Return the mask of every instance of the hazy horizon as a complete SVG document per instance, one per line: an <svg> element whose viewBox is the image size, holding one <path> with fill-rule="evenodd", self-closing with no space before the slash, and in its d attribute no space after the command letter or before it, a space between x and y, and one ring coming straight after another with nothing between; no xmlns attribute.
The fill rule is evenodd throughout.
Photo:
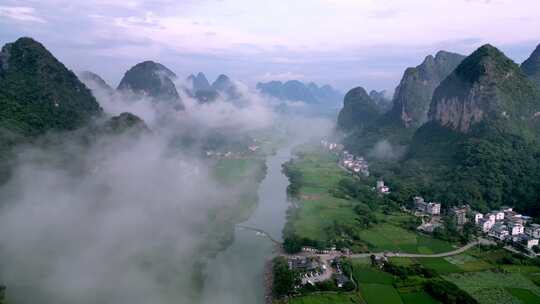
<svg viewBox="0 0 540 304"><path fill-rule="evenodd" d="M74 3L59 0L37 1L23 1L3 0L0 4L0 44L10 42L21 36L29 36L41 42L73 71L90 70L100 75L112 86L116 86L127 69L140 61L153 60L162 63L177 73L180 78L202 70L212 82L219 74L224 73L253 87L259 81L298 79L305 82L313 81L319 84L329 84L343 92L360 85L367 89L392 90L396 87L406 67L418 65L425 57L442 49L467 55L482 44L490 43L498 47L516 62L521 63L540 41L540 19L536 16L540 8L540 3L532 0L520 1L519 7L512 1L503 0L415 1L334 1L322 0L264 4L241 0L201 1L118 1L97 0Z"/></svg>

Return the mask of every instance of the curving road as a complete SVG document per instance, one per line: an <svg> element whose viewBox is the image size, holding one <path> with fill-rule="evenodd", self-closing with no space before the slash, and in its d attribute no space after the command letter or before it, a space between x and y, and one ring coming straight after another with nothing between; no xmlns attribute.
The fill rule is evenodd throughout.
<svg viewBox="0 0 540 304"><path fill-rule="evenodd" d="M495 242L483 238L479 238L478 240L470 243L464 246L451 251L441 253L427 254L406 253L394 252L385 252L373 253L375 252L346 255L352 258L364 258L369 257L373 255L377 256L396 257L421 258L430 258L445 257L457 255L462 253L479 244L488 245L496 244ZM235 225L239 228L252 231L257 232L261 234L275 244L281 247L281 243L275 239L269 234L263 230L256 228L247 226L239 225ZM322 254L302 253L290 255L293 256L303 255L306 256L317 256L321 257L325 260L332 259L338 256L345 256L345 254L338 253ZM287 253L282 255L287 256Z"/></svg>
<svg viewBox="0 0 540 304"><path fill-rule="evenodd" d="M464 246L459 248L452 251L442 253L430 254L413 254L409 253L387 252L375 253L353 254L349 257L356 258L361 258L370 257L371 255L391 257L399 257L422 258L427 258L446 257L460 254L479 244L486 244L485 240L478 241L472 242Z"/></svg>
<svg viewBox="0 0 540 304"><path fill-rule="evenodd" d="M328 259L332 259L339 256L345 256L353 258L364 258L369 257L373 255L377 256L396 257L423 258L430 258L445 257L457 255L462 253L480 244L485 245L492 245L497 243L490 240L481 238L478 240L470 243L464 246L451 251L441 253L427 254L406 253L394 252L383 252L375 253L375 252L356 254L347 255L340 253L320 254L304 253L294 254L290 256L297 256L301 255L306 256L318 256L326 260Z"/></svg>

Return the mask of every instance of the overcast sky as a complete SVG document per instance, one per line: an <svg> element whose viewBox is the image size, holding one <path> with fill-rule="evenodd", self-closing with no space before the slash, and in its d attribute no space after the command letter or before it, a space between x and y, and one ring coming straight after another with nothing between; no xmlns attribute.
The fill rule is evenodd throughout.
<svg viewBox="0 0 540 304"><path fill-rule="evenodd" d="M133 0L72 0L0 0L0 43L10 42L21 36L30 36L45 44L56 56L73 70L91 70L101 75L115 87L128 67L141 61L150 59L161 62L183 77L193 72L204 71L211 81L221 72L252 85L258 81L296 79L330 84L344 91L359 84L369 89L393 89L398 83L404 68L419 64L425 56L441 49L467 54L484 43L492 43L517 62L523 61L540 41L540 0L289 0L269 1L247 0L158 0L151 1Z"/></svg>

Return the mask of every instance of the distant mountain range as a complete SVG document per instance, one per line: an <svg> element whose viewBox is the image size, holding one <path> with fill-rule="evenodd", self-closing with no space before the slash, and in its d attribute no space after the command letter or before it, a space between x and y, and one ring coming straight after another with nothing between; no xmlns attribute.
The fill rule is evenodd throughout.
<svg viewBox="0 0 540 304"><path fill-rule="evenodd" d="M286 82L276 81L272 81L264 83L258 83L256 87L261 93L283 101L299 101L313 105L324 105L330 107L336 107L340 105L343 99L343 94L333 88L329 85L324 85L320 87L316 84L312 82L306 84L297 80L291 80Z"/></svg>
<svg viewBox="0 0 540 304"><path fill-rule="evenodd" d="M187 82L191 87L189 91L191 95L195 97L200 103L205 103L215 101L220 95L223 99L228 100L239 98L240 95L233 81L227 76L222 73L211 85L203 72L199 72L196 76L192 74L187 78Z"/></svg>
<svg viewBox="0 0 540 304"><path fill-rule="evenodd" d="M83 71L78 74L79 79L92 91L100 90L109 93L109 94L113 92L115 90L108 84L98 75L90 71Z"/></svg>

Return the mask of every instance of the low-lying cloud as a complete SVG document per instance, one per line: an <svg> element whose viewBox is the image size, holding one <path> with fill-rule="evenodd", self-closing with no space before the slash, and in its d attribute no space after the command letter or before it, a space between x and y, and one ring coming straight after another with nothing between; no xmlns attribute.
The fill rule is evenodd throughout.
<svg viewBox="0 0 540 304"><path fill-rule="evenodd" d="M20 148L11 179L0 188L2 203L0 210L0 254L2 258L1 279L9 288L9 300L14 303L188 303L192 288L193 262L208 230L208 213L211 208L222 207L234 199L234 189L222 189L212 178L206 165L199 160L188 157L177 151L171 151L163 138L149 133L135 139L125 136L101 138L89 146L70 140L52 148L47 145Z"/></svg>
<svg viewBox="0 0 540 304"><path fill-rule="evenodd" d="M228 139L271 127L292 140L306 140L312 135L321 136L333 128L330 120L279 116L273 113L271 102L237 82L236 89L241 97L234 100L219 97L214 103L201 104L180 90L186 109L178 112L172 103L156 102L89 85L108 116L130 111L145 120L152 131L139 133L128 131L122 134L106 135L85 129L63 134L49 134L30 144L16 147L10 179L0 186L0 283L7 285L9 303L52 303L57 304L136 303L194 303L198 292L195 276L199 275L205 259L203 247L208 245L209 233L215 223L211 215L217 208L230 208L253 182L249 181L224 185L216 179L212 169L212 160L199 157L202 145L193 144L188 148L173 144L178 136L189 134L198 141L217 130Z"/></svg>
<svg viewBox="0 0 540 304"><path fill-rule="evenodd" d="M368 153L368 157L373 158L379 160L397 160L403 156L405 151L405 147L401 146L392 145L388 140L384 139L377 142L373 148Z"/></svg>

